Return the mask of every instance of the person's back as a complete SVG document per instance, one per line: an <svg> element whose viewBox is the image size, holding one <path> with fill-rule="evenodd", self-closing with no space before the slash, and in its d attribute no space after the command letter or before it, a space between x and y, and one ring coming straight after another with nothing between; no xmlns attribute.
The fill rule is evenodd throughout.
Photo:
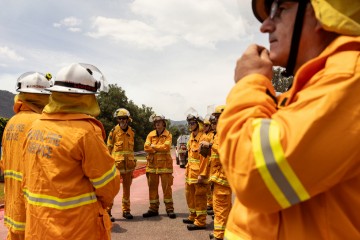
<svg viewBox="0 0 360 240"><path fill-rule="evenodd" d="M357 141L360 135L358 94L360 90L360 22L358 18L360 7L359 1L345 1L325 0L311 1L311 5L306 1L269 1L253 0L253 7L256 17L262 22L261 31L269 34L270 52L260 46L252 45L238 61L235 76L236 85L227 97L227 107L220 118L218 127L220 140L220 157L230 184L236 195L236 201L230 214L225 235L226 239L360 239L360 217L357 213L360 208L359 186L360 182L360 152ZM287 67L288 72L295 73L293 85L289 91L281 96L281 101L276 101L274 89L270 82L272 64ZM298 9L302 9L304 18L303 26L293 27L295 32L303 29L296 46L289 36L297 16Z"/></svg>
<svg viewBox="0 0 360 240"><path fill-rule="evenodd" d="M45 107L41 117L33 123L27 135L24 158L26 166L24 183L26 199L28 204L25 234L26 239L36 240L55 239L110 239L111 222L109 216L105 210L112 202L119 190L121 180L116 172L115 162L109 153L104 141L105 133L102 124L93 117L99 115L99 108L94 94L97 90L96 83L94 88L89 90L94 82L89 64L72 64L71 66L61 69L57 75L54 86L49 89L52 93L49 104Z"/></svg>
<svg viewBox="0 0 360 240"><path fill-rule="evenodd" d="M4 189L6 193L5 198L5 207L4 224L9 228L7 239L24 239L25 223L25 205L22 186L22 182L24 169L22 149L26 137L26 133L30 127L32 122L39 118L43 108L48 102L50 93L44 89L51 86L49 80L43 74L35 72L30 72L21 75L18 80L17 88L16 90L20 93L14 97L14 110L15 114L8 122L4 130L2 142L3 146L2 157L2 162L4 169L5 184Z"/></svg>

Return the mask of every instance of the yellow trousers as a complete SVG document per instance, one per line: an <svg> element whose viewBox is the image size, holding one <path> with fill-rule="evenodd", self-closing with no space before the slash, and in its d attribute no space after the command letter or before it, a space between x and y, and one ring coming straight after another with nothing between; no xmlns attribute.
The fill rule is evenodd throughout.
<svg viewBox="0 0 360 240"><path fill-rule="evenodd" d="M164 204L165 204L166 212L173 211L174 211L172 195L172 191L173 179L172 173L164 173L160 174L150 173L146 173L148 183L149 191L149 196L150 206L149 208L151 211L158 212L160 203L159 200L159 196L158 189L160 179L163 192Z"/></svg>
<svg viewBox="0 0 360 240"><path fill-rule="evenodd" d="M214 218L214 236L217 238L223 239L227 220L232 206L231 198L232 196L232 192L230 187L221 185L215 182L214 181L213 196L213 208L215 217Z"/></svg>
<svg viewBox="0 0 360 240"><path fill-rule="evenodd" d="M133 175L133 171L127 173L121 174L123 188L122 207L122 211L125 212L130 212L130 188L132 183Z"/></svg>
<svg viewBox="0 0 360 240"><path fill-rule="evenodd" d="M207 207L207 197L208 185L210 184L202 184L198 183L192 184L185 183L185 188L186 198L189 210L190 213L188 219L195 222L193 223L198 226L204 226L206 225Z"/></svg>
<svg viewBox="0 0 360 240"><path fill-rule="evenodd" d="M209 185L208 183L207 198L207 206L209 207L213 207L213 188L212 190L213 186L212 188L213 184L211 182Z"/></svg>

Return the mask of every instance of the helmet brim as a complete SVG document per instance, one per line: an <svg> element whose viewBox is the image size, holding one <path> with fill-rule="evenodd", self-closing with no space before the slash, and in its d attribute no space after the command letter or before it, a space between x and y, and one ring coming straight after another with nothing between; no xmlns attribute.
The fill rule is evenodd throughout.
<svg viewBox="0 0 360 240"><path fill-rule="evenodd" d="M252 8L254 15L261 23L269 16L269 11L271 6L271 2L272 4L273 0L252 0Z"/></svg>
<svg viewBox="0 0 360 240"><path fill-rule="evenodd" d="M56 92L67 93L72 94L70 93L77 94L97 94L97 92L94 92L81 89L75 88L66 87L54 85L54 86L45 89L51 92Z"/></svg>
<svg viewBox="0 0 360 240"><path fill-rule="evenodd" d="M35 89L31 88L33 89L18 89L17 92L24 93L42 94L46 94L49 95L52 93L45 89L39 90Z"/></svg>

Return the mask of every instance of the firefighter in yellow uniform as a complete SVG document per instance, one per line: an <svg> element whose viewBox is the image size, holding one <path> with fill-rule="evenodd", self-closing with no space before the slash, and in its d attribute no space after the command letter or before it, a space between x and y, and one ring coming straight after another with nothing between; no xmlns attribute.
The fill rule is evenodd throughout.
<svg viewBox="0 0 360 240"><path fill-rule="evenodd" d="M213 214L214 216L213 205L213 184L210 182L209 182L207 194L207 214L212 216ZM207 136L211 142L214 136L214 131L212 128L210 121L210 114L207 114L204 119L203 130L204 132ZM209 170L210 172L210 157L208 165Z"/></svg>
<svg viewBox="0 0 360 240"><path fill-rule="evenodd" d="M227 221L232 205L231 196L232 198L232 192L226 176L220 161L219 150L219 141L218 134L216 134L216 128L218 121L219 117L223 111L225 107L224 105L220 105L215 108L215 110L210 119L212 126L215 131L214 134L214 138L211 144L211 159L210 176L210 180L213 184L213 192L214 216L214 229L213 233L210 233L210 239L214 239L219 240L224 239L224 233Z"/></svg>
<svg viewBox="0 0 360 240"><path fill-rule="evenodd" d="M122 180L123 191L122 204L123 217L127 219L134 219L130 211L130 188L132 183L133 173L136 166L136 162L134 158L134 132L128 123L132 121L130 114L128 110L124 108L120 108L115 111L114 116L118 123L110 132L107 141L107 145L110 153L115 160L116 166L120 173ZM111 210L109 210L109 214L113 222L114 220L111 214Z"/></svg>
<svg viewBox="0 0 360 240"><path fill-rule="evenodd" d="M52 92L49 103L45 107L39 119L33 122L24 144L25 151L24 156L25 169L24 176L24 190L27 203L26 214L25 239L33 240L68 239L91 240L110 240L111 221L105 209L109 207L119 190L120 182L120 177L117 173L114 160L111 156L104 141L106 135L102 124L94 117L99 115L100 111L95 95L102 89L106 89L106 81L99 69L92 65L81 63L75 63L61 69L57 74L54 86L47 89ZM99 78L94 77L94 71Z"/></svg>
<svg viewBox="0 0 360 240"><path fill-rule="evenodd" d="M269 35L270 50L258 45L251 45L237 62L234 79L236 83L227 97L226 108L220 117L218 127L220 147L220 158L230 185L236 196L226 227L225 238L230 240L245 239L267 239L290 240L313 239L360 239L360 151L359 145L360 127L360 103L359 99L360 83L360 2L351 0L272 1L260 0L252 0L253 13L262 24L260 30ZM294 74L293 84L289 90L277 98L272 82L272 65L286 67L287 73Z"/></svg>
<svg viewBox="0 0 360 240"><path fill-rule="evenodd" d="M207 136L203 131L203 122L200 117L188 114L187 121L191 132L189 141L188 142L188 162L186 166L185 177L185 191L189 214L188 218L183 219L183 223L189 224L187 226L187 230L198 230L206 228L207 204L208 180L209 171L208 166L208 159L207 154L200 154L200 142L207 140Z"/></svg>
<svg viewBox="0 0 360 240"><path fill-rule="evenodd" d="M2 141L2 153L1 162L3 166L5 182L4 189L5 193L5 209L4 222L8 229L7 240L18 240L25 239L25 222L26 218L25 211L25 205L22 186L24 168L23 161L23 144L26 138L26 134L30 127L32 122L39 118L44 106L48 103L50 92L44 89L50 87L50 83L51 75L46 75L36 72L29 72L23 74L18 78L16 91L20 93L15 96L14 110L15 114L8 122L4 130Z"/></svg>
<svg viewBox="0 0 360 240"><path fill-rule="evenodd" d="M161 184L164 196L163 197L166 210L168 217L173 219L177 217L174 210L172 194L173 176L173 160L170 153L172 139L172 135L166 128L166 121L164 116L153 114L149 119L154 125L155 130L151 131L147 137L144 146L144 150L147 154L146 176L147 178L149 190L149 199L150 203L149 210L142 216L146 218L160 215L159 214L159 194L158 192L159 180L161 180Z"/></svg>

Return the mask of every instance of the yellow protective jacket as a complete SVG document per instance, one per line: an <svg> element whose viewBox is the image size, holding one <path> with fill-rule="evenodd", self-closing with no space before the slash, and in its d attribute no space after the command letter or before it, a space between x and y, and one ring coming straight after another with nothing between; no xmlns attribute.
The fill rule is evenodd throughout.
<svg viewBox="0 0 360 240"><path fill-rule="evenodd" d="M109 151L117 164L119 170L121 174L131 172L135 170L136 164L134 157L134 132L130 126L125 133L118 124L110 132L107 140L107 144Z"/></svg>
<svg viewBox="0 0 360 240"><path fill-rule="evenodd" d="M220 161L219 150L219 138L217 133L213 137L211 150L210 163L210 181L215 182L220 185L229 186L224 170Z"/></svg>
<svg viewBox="0 0 360 240"><path fill-rule="evenodd" d="M144 151L148 153L147 158L146 172L158 174L167 173L173 173L173 161L170 152L172 141L172 135L169 131L165 129L158 137L156 130L151 131L148 135L145 142L144 147ZM154 147L150 147L153 143Z"/></svg>
<svg viewBox="0 0 360 240"><path fill-rule="evenodd" d="M4 189L6 195L5 200L5 208L4 223L12 233L20 233L24 234L25 228L25 221L26 217L25 212L25 205L22 187L23 174L24 170L23 155L22 149L26 136L26 134L30 127L32 122L39 118L41 115L33 111L27 106L17 101L19 111L8 122L4 130L2 141L2 156L1 158L4 169L5 184Z"/></svg>
<svg viewBox="0 0 360 240"><path fill-rule="evenodd" d="M186 175L185 181L189 184L193 184L198 183L198 176L202 176L208 179L209 175L209 166L208 168L209 157L205 157L200 154L199 145L200 147L200 142L205 141L210 142L210 140L207 135L203 132L199 131L195 138L191 132L190 137L187 144L188 152L188 162L186 166L185 177ZM206 181L203 183L207 183L207 179Z"/></svg>
<svg viewBox="0 0 360 240"><path fill-rule="evenodd" d="M218 127L220 142L220 156L230 184L236 195L236 202L230 215L225 236L230 239L360 239L360 149L359 145L360 129L360 37L339 36L317 57L303 65L295 75L294 83L289 92L282 96L278 106L268 92L276 95L269 79L259 74L248 75L239 81L228 95L226 109L221 115Z"/></svg>
<svg viewBox="0 0 360 240"><path fill-rule="evenodd" d="M35 240L58 239L80 239L89 240L110 239L110 233L111 223L108 215L104 209L110 206L120 187L120 177L116 170L114 160L109 153L107 147L104 142L105 134L102 124L94 118L85 114L59 113L49 114L43 113L40 119L34 122L27 135L24 148L25 149L24 160L26 165L24 178L25 196L27 203L27 214L25 235L27 239Z"/></svg>

